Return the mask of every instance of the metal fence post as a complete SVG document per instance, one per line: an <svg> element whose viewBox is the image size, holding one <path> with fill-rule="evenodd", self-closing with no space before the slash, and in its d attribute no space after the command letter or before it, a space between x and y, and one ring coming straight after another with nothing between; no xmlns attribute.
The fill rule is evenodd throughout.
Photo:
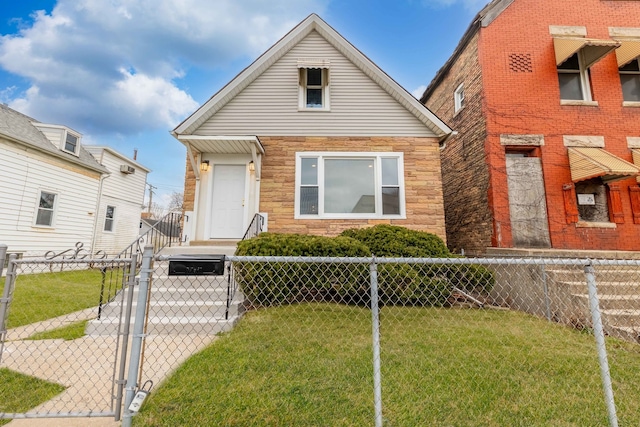
<svg viewBox="0 0 640 427"><path fill-rule="evenodd" d="M15 283L17 265L14 263L18 256L15 254L10 254L9 261L2 298L0 300L0 363L2 360L2 356L4 349L4 345L6 338L7 330L6 326L9 309L9 304Z"/></svg>
<svg viewBox="0 0 640 427"><path fill-rule="evenodd" d="M128 409L135 395L142 348L142 342L144 335L144 328L147 300L151 271L151 263L153 255L153 246L146 246L144 249L140 274L137 303L129 362L129 369L128 373L122 427L130 427L132 423L133 412Z"/></svg>
<svg viewBox="0 0 640 427"><path fill-rule="evenodd" d="M373 355L374 390L375 423L375 427L382 427L383 423L382 410L381 372L380 345L379 303L378 294L378 286L377 265L374 257L370 265L371 295L372 323Z"/></svg>
<svg viewBox="0 0 640 427"><path fill-rule="evenodd" d="M3 270L4 268L4 264L6 257L7 250L8 248L6 244L0 244L0 277L2 277Z"/></svg>
<svg viewBox="0 0 640 427"><path fill-rule="evenodd" d="M598 353L603 387L609 419L610 427L618 427L618 423L610 373L606 349L605 345L604 330L599 306L599 302L595 277L595 270L592 264L588 264L584 269L587 280L590 308Z"/></svg>
<svg viewBox="0 0 640 427"><path fill-rule="evenodd" d="M129 269L129 276L127 282L128 289L125 314L123 320L124 324L121 336L123 346L121 353L118 379L117 380L117 389L115 409L115 420L120 422L122 410L123 389L126 383L125 376L127 356L133 300L134 290L135 292L136 270L138 254L133 252Z"/></svg>
<svg viewBox="0 0 640 427"><path fill-rule="evenodd" d="M545 264L541 265L542 274L543 286L545 305L546 316L548 321L551 321L551 307L549 291L548 282L548 275L546 269Z"/></svg>

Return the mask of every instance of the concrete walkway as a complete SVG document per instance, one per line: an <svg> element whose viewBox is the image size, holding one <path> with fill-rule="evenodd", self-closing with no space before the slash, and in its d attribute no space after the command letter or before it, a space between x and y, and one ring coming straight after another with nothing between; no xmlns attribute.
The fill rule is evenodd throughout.
<svg viewBox="0 0 640 427"><path fill-rule="evenodd" d="M116 353L116 336L86 336L72 341L58 340L24 340L35 330L41 331L48 328L40 322L36 329L33 325L9 330L0 367L6 368L68 387L64 392L28 412L42 414L89 413L111 413L112 379L120 355ZM189 357L202 349L212 342L215 335L183 334L178 336L172 335L147 336L144 351L144 363L142 367L142 381L152 380L155 388L176 368ZM12 420L8 426L64 426L109 427L121 425L112 417L76 417L72 418L33 418ZM51 328L61 326L62 318L50 320ZM85 312L79 312L66 318L76 319Z"/></svg>

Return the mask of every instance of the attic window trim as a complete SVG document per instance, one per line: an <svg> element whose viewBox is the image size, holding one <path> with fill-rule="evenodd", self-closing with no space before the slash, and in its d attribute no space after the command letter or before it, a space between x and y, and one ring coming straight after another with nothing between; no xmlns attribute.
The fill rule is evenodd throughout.
<svg viewBox="0 0 640 427"><path fill-rule="evenodd" d="M61 140L61 144L60 149L65 152L72 154L75 156L79 157L79 151L81 139L81 135L68 129L65 129L63 136ZM75 138L75 141L69 141L69 136ZM70 149L71 146L74 149Z"/></svg>
<svg viewBox="0 0 640 427"><path fill-rule="evenodd" d="M465 100L464 83L462 83L455 89L454 94L454 113L457 113L465 107Z"/></svg>
<svg viewBox="0 0 640 427"><path fill-rule="evenodd" d="M299 111L330 111L330 61L317 59L307 59L305 60L298 60L299 86L299 103L298 107ZM310 77L309 70L320 70L320 83L308 81ZM313 94L317 95L320 90L320 104L314 103L310 103L309 96ZM316 78L318 74L314 72Z"/></svg>

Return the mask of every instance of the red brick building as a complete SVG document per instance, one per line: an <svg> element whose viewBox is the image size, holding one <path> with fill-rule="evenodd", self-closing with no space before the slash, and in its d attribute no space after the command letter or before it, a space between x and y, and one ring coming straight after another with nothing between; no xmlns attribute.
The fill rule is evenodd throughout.
<svg viewBox="0 0 640 427"><path fill-rule="evenodd" d="M429 85L421 99L426 106L459 133L447 141L441 152L447 237L448 244L454 250L480 254L488 248L538 248L606 250L640 250L640 190L637 179L640 169L640 1L608 0L493 0L476 16L452 55Z"/></svg>

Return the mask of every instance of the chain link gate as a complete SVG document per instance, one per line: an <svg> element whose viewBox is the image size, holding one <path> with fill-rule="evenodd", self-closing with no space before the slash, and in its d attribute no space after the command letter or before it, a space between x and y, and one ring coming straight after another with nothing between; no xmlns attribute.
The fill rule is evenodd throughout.
<svg viewBox="0 0 640 427"><path fill-rule="evenodd" d="M122 322L125 317L125 295L133 292L136 272L136 258L109 259L16 259L15 255L10 255L0 302L0 375L4 384L11 385L10 394L5 394L0 404L0 419L80 417L117 417L121 406L124 383L124 364L127 347L126 323ZM108 312L117 312L119 315L109 334L98 326Z"/></svg>

